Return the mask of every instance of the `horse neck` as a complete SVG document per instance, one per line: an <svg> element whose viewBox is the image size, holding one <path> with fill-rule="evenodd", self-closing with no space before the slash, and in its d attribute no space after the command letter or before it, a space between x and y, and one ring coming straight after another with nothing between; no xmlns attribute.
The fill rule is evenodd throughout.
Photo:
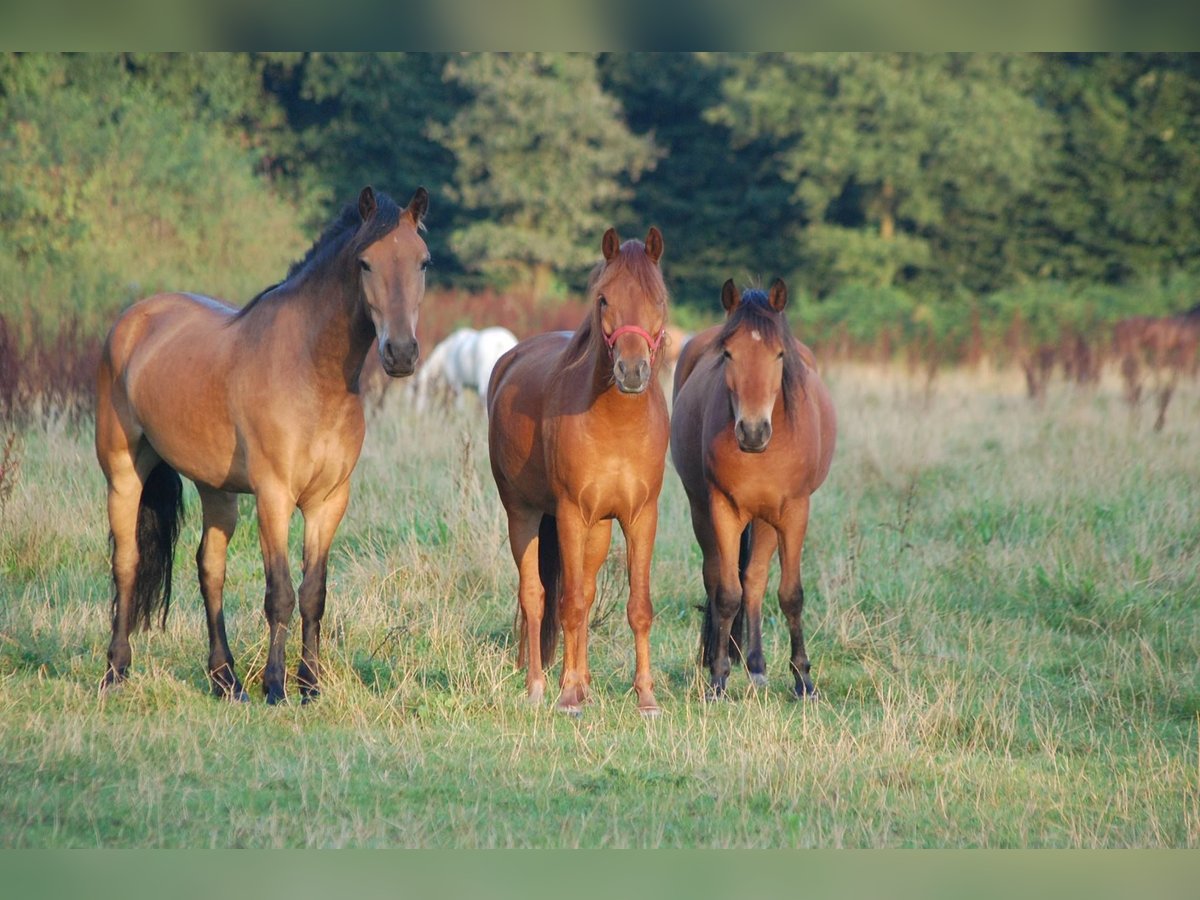
<svg viewBox="0 0 1200 900"><path fill-rule="evenodd" d="M279 298L281 314L284 307L299 320L300 345L295 347L297 358L310 361L316 378L320 381L340 385L352 394L357 392L359 378L367 352L374 337L373 327L360 302L357 278L342 278L331 272L304 277L294 286L286 287Z"/></svg>

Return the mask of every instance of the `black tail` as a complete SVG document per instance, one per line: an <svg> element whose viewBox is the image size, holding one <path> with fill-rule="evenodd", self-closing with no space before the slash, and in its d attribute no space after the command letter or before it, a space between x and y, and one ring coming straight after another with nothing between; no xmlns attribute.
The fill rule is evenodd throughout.
<svg viewBox="0 0 1200 900"><path fill-rule="evenodd" d="M709 598L704 607L704 618L702 628L702 666L709 667L716 654L716 644L713 623L713 607L715 598ZM730 639L728 652L732 661L741 658L745 639L745 606L740 604L731 626ZM751 555L753 523L748 523L740 537L738 569L740 585L744 585L745 574L748 567Z"/></svg>
<svg viewBox="0 0 1200 900"><path fill-rule="evenodd" d="M139 505L136 535L138 558L133 590L134 610L131 626L135 631L139 626L150 629L155 609L161 606L161 626L165 627L171 594L174 550L179 532L183 508L182 497L182 483L179 474L164 462L159 462L151 472L144 485Z"/></svg>
<svg viewBox="0 0 1200 900"><path fill-rule="evenodd" d="M543 669L547 668L554 662L559 630L559 608L562 569L556 517L544 514L539 525L539 576L545 592L545 600L540 639Z"/></svg>

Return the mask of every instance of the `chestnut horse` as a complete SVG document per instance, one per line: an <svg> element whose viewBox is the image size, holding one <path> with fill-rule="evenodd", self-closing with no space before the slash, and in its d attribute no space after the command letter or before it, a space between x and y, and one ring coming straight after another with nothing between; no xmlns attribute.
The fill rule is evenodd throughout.
<svg viewBox="0 0 1200 900"><path fill-rule="evenodd" d="M1157 415L1153 430L1161 431L1165 424L1165 414L1181 374L1195 375L1200 361L1200 304L1183 313L1164 317L1132 317L1120 321L1114 326L1113 339L1115 355L1119 358L1127 400L1134 411L1140 401L1143 389L1143 366L1152 373L1153 389L1157 394Z"/></svg>
<svg viewBox="0 0 1200 900"><path fill-rule="evenodd" d="M671 432L671 455L690 502L694 531L703 553L703 577L707 598L702 636L702 662L710 668L712 697L723 695L729 673L731 648L743 656L754 686L767 684L762 649L761 612L771 558L778 547L781 572L778 600L789 625L795 693L801 697L815 696L801 623L804 596L801 577L801 555L810 513L810 495L823 483L830 466L836 438L835 413L829 393L817 373L811 351L792 337L783 314L788 298L785 282L776 279L769 292L748 289L739 299L731 279L723 285L722 302L728 314L726 322L701 333L689 342L677 368ZM750 626L747 639L738 633L743 619Z"/></svg>
<svg viewBox="0 0 1200 900"><path fill-rule="evenodd" d="M419 233L428 204L427 190L419 187L405 209L367 186L278 285L266 290L240 310L208 297L184 293L153 295L121 314L107 338L97 376L96 453L107 481L115 599L105 687L123 681L131 660L129 635L140 624L148 627L159 605L164 626L170 601L172 559L181 508L181 474L195 482L203 506L203 528L197 561L209 632L208 674L215 695L245 701L226 636L222 606L227 546L237 524L237 493L254 493L266 579L265 611L270 635L263 689L270 704L284 700L285 641L296 600L288 563L288 526L296 507L304 516L303 579L298 592L303 634L298 680L304 701L317 697L320 626L326 598L326 563L333 536L348 504L350 480L364 438L364 415L357 384L367 351L376 337L384 370L393 377L412 374L419 354L415 330L430 255Z"/></svg>
<svg viewBox="0 0 1200 900"><path fill-rule="evenodd" d="M629 591L627 617L635 638L637 704L643 715L658 714L650 668L649 635L653 615L648 583L669 429L665 398L656 374L667 315L667 294L658 263L664 248L660 232L651 226L646 241L620 241L614 228L602 236L603 257L589 279L590 314L574 333L546 333L521 342L497 361L488 392L490 462L508 519L509 541L519 572L518 664L526 664L528 700L539 703L546 689L544 667L553 661L559 621L564 635L564 655L557 709L577 715L588 692L587 627L599 570L609 551L613 518L619 522L627 544Z"/></svg>

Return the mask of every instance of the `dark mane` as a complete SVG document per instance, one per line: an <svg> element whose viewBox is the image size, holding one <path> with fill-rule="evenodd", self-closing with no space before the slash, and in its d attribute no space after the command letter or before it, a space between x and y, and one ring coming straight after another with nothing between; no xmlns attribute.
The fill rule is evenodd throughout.
<svg viewBox="0 0 1200 900"><path fill-rule="evenodd" d="M719 350L734 333L744 328L757 330L778 340L783 350L783 367L782 390L785 409L789 415L794 411L797 397L797 389L804 391L806 369L783 312L777 312L770 306L768 293L760 289L748 289L742 293L740 302L726 321L712 346Z"/></svg>
<svg viewBox="0 0 1200 900"><path fill-rule="evenodd" d="M593 340L600 340L599 307L597 300L608 283L623 273L629 273L644 292L654 296L666 303L668 299L668 293L659 266L649 259L642 240L630 239L622 244L618 255L610 264L602 260L594 267L589 276L586 292L591 307L587 317L574 334L566 349L566 358L571 366L586 356ZM655 359L655 368L659 366L665 354L658 354Z"/></svg>
<svg viewBox="0 0 1200 900"><path fill-rule="evenodd" d="M387 194L375 191L376 211L366 223L362 221L357 205L353 203L345 205L340 213L326 228L301 259L290 266L284 279L263 289L238 312L237 317L243 316L265 296L279 288L303 281L310 277L319 276L342 259L343 254L356 257L364 249L397 227L402 210Z"/></svg>

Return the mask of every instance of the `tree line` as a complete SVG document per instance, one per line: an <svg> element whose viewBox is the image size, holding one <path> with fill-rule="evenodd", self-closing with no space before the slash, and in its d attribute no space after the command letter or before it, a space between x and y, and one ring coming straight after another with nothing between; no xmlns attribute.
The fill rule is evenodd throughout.
<svg viewBox="0 0 1200 900"><path fill-rule="evenodd" d="M1080 331L1130 313L1171 313L1195 304L1200 260L1200 56L1180 53L1083 54L697 53L520 54L122 53L0 55L0 300L6 311L102 317L115 306L155 289L187 287L244 300L278 277L334 212L367 182L401 195L424 183L434 196L429 236L441 286L563 296L579 290L608 223L633 236L656 223L667 238L664 266L676 304L709 309L724 278L763 284L779 274L808 299L806 323L862 345L896 341L948 347L951 357L992 334L998 343L1015 325L1036 339L1055 339L1064 322Z"/></svg>

